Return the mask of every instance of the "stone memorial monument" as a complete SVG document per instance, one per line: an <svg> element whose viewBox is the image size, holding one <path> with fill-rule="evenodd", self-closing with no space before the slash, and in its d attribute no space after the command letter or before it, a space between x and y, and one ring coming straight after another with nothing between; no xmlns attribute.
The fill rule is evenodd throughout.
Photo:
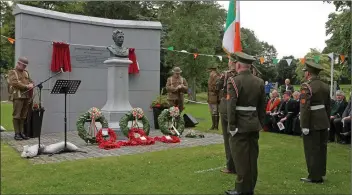
<svg viewBox="0 0 352 195"><path fill-rule="evenodd" d="M86 112L92 107L102 108L110 122L116 122L127 111L134 107L141 107L152 125L153 123L153 114L150 108L151 103L159 93L160 83L160 40L162 26L160 22L150 21L117 20L65 13L18 4L16 4L13 13L15 17L15 58L26 56L29 60L30 66L27 67L34 82L38 83L55 74L50 68L53 50L52 42L64 42L69 44L72 72L64 72L44 83L42 91L42 104L45 109L43 121L42 134L57 132L64 133L64 97L60 95L52 95L51 91L57 79L81 80L81 84L75 94L67 97L67 115L68 130L77 130L76 123L80 115ZM139 74L133 75L128 75L127 71L129 63L128 56L128 48L134 48L140 68ZM111 37L112 33L116 36L112 45ZM118 124L112 124L113 127L118 127Z"/></svg>
<svg viewBox="0 0 352 195"><path fill-rule="evenodd" d="M124 37L124 33L120 30L115 30L112 35L112 38L115 44L107 47L110 53L110 58L103 62L108 66L107 89L107 99L106 103L102 109L101 108L102 112L108 121L109 123L109 127L116 131L120 131L119 121L123 115L132 110L129 100L129 93L128 66L133 62L128 59L129 52L128 48L123 47Z"/></svg>

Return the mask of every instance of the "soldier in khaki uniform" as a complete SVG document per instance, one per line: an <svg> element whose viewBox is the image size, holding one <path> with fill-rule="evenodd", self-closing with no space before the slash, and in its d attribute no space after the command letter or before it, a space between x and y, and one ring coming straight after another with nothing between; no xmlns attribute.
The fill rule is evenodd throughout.
<svg viewBox="0 0 352 195"><path fill-rule="evenodd" d="M14 140L30 139L24 134L24 122L26 118L29 107L29 103L30 96L28 92L23 94L22 93L34 87L33 82L29 76L28 72L25 69L28 64L28 60L24 57L19 57L16 67L8 72L8 81L10 86L10 90L11 98L13 101L13 124L15 132Z"/></svg>
<svg viewBox="0 0 352 195"><path fill-rule="evenodd" d="M167 99L171 107L172 106L177 106L181 112L183 111L184 99L184 93L187 93L188 89L188 85L186 79L185 79L180 75L182 72L182 71L179 67L175 67L172 71L173 73L174 74L167 79L166 87L168 94Z"/></svg>
<svg viewBox="0 0 352 195"><path fill-rule="evenodd" d="M314 183L323 183L323 178L326 174L327 149L328 135L328 130L330 126L330 120L329 118L331 109L330 106L330 91L328 85L319 79L318 74L323 69L320 65L310 61L306 61L304 70L306 82L301 85L300 110L300 125L302 129L304 149L307 167L309 174L307 178L301 178L302 181Z"/></svg>
<svg viewBox="0 0 352 195"><path fill-rule="evenodd" d="M231 57L228 64L229 68L229 70L222 73L216 84L217 86L217 90L219 94L220 100L219 110L221 118L222 132L224 140L224 144L226 157L226 169L222 170L220 172L232 174L236 173L234 162L232 157L229 143L229 139L230 135L227 129L228 125L227 110L227 102L226 98L227 90L227 84L228 78L232 77L236 75L235 64L236 63L235 59Z"/></svg>
<svg viewBox="0 0 352 195"><path fill-rule="evenodd" d="M220 75L219 74L217 71L217 66L213 66L208 69L210 73L208 81L208 99L207 101L209 105L209 109L211 113L212 119L212 125L210 129L208 130L218 130L219 118L219 114L218 109L219 99L218 94L216 88L216 82Z"/></svg>
<svg viewBox="0 0 352 195"><path fill-rule="evenodd" d="M238 62L236 64L236 69L237 75L228 79L227 87L228 87L227 102L228 128L230 135L230 146L231 152L235 165L237 174L237 178L235 182L235 189L226 191L226 194L234 195L241 194L253 194L257 179L258 174L257 161L259 153L259 148L258 144L259 136L259 132L263 127L265 115L265 98L264 81L261 79L253 75L250 69L252 64L256 59L253 57L242 52L235 52L233 55Z"/></svg>

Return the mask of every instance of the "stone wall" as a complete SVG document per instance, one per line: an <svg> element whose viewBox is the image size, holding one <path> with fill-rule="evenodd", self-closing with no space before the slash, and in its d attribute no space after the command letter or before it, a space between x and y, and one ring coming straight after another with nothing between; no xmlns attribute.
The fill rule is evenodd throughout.
<svg viewBox="0 0 352 195"><path fill-rule="evenodd" d="M107 100L107 68L102 62L108 58L109 54L106 46L113 44L112 35L113 30L120 29L124 32L125 36L124 46L136 49L136 53L140 68L140 75L129 75L129 96L132 107L141 107L145 112L152 126L153 122L152 112L149 107L153 99L158 95L160 80L160 44L161 22L115 20L62 13L18 4L14 10L15 19L16 59L20 56L26 56L29 60L28 70L36 84L54 74L50 70L52 51L52 41L63 41L70 44L70 48L72 68L72 73L65 72L43 84L42 97L42 102L45 108L44 119L42 133L55 132L62 132L64 129L64 96L49 94L57 79L63 79L82 80L81 84L76 94L72 95L68 95L67 107L68 111L68 130L76 130L76 121L80 114L92 107L102 108Z"/></svg>

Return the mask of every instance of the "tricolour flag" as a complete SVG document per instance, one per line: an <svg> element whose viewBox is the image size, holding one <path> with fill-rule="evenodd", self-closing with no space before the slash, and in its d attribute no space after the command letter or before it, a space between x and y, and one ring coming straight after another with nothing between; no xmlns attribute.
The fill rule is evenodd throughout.
<svg viewBox="0 0 352 195"><path fill-rule="evenodd" d="M225 31L223 39L223 43L222 43L224 51L229 55L235 52L242 51L242 49L240 37L240 1L236 0L230 0L227 16L226 25Z"/></svg>

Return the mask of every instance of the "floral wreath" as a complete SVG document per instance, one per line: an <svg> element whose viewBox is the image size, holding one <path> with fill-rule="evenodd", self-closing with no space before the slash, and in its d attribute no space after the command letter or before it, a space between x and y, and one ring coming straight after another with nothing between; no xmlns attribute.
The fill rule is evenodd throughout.
<svg viewBox="0 0 352 195"><path fill-rule="evenodd" d="M185 123L183 117L180 116L180 113L178 107L172 107L168 109L164 109L161 113L158 118L158 121L159 127L161 131L164 135L168 135L177 136L181 135L185 128ZM170 123L174 125L172 126L175 128L169 128Z"/></svg>
<svg viewBox="0 0 352 195"><path fill-rule="evenodd" d="M92 107L85 113L80 116L76 123L76 125L79 137L85 141L86 143L90 143L92 144L97 143L96 140L96 134L98 133L97 129L95 125L95 122L99 122L102 126L102 128L108 128L108 122L102 114L100 110L96 107ZM89 121L91 125L88 131L85 129L84 124Z"/></svg>
<svg viewBox="0 0 352 195"><path fill-rule="evenodd" d="M145 135L149 135L150 128L150 124L148 119L147 118L144 114L143 110L140 108L133 108L132 110L123 116L120 120L119 124L122 131L125 136L128 137L129 135L130 130L128 126L128 122L131 121L132 121L132 127L130 128L139 128L138 125L137 121L140 120L142 121L143 126L143 130L145 134Z"/></svg>

